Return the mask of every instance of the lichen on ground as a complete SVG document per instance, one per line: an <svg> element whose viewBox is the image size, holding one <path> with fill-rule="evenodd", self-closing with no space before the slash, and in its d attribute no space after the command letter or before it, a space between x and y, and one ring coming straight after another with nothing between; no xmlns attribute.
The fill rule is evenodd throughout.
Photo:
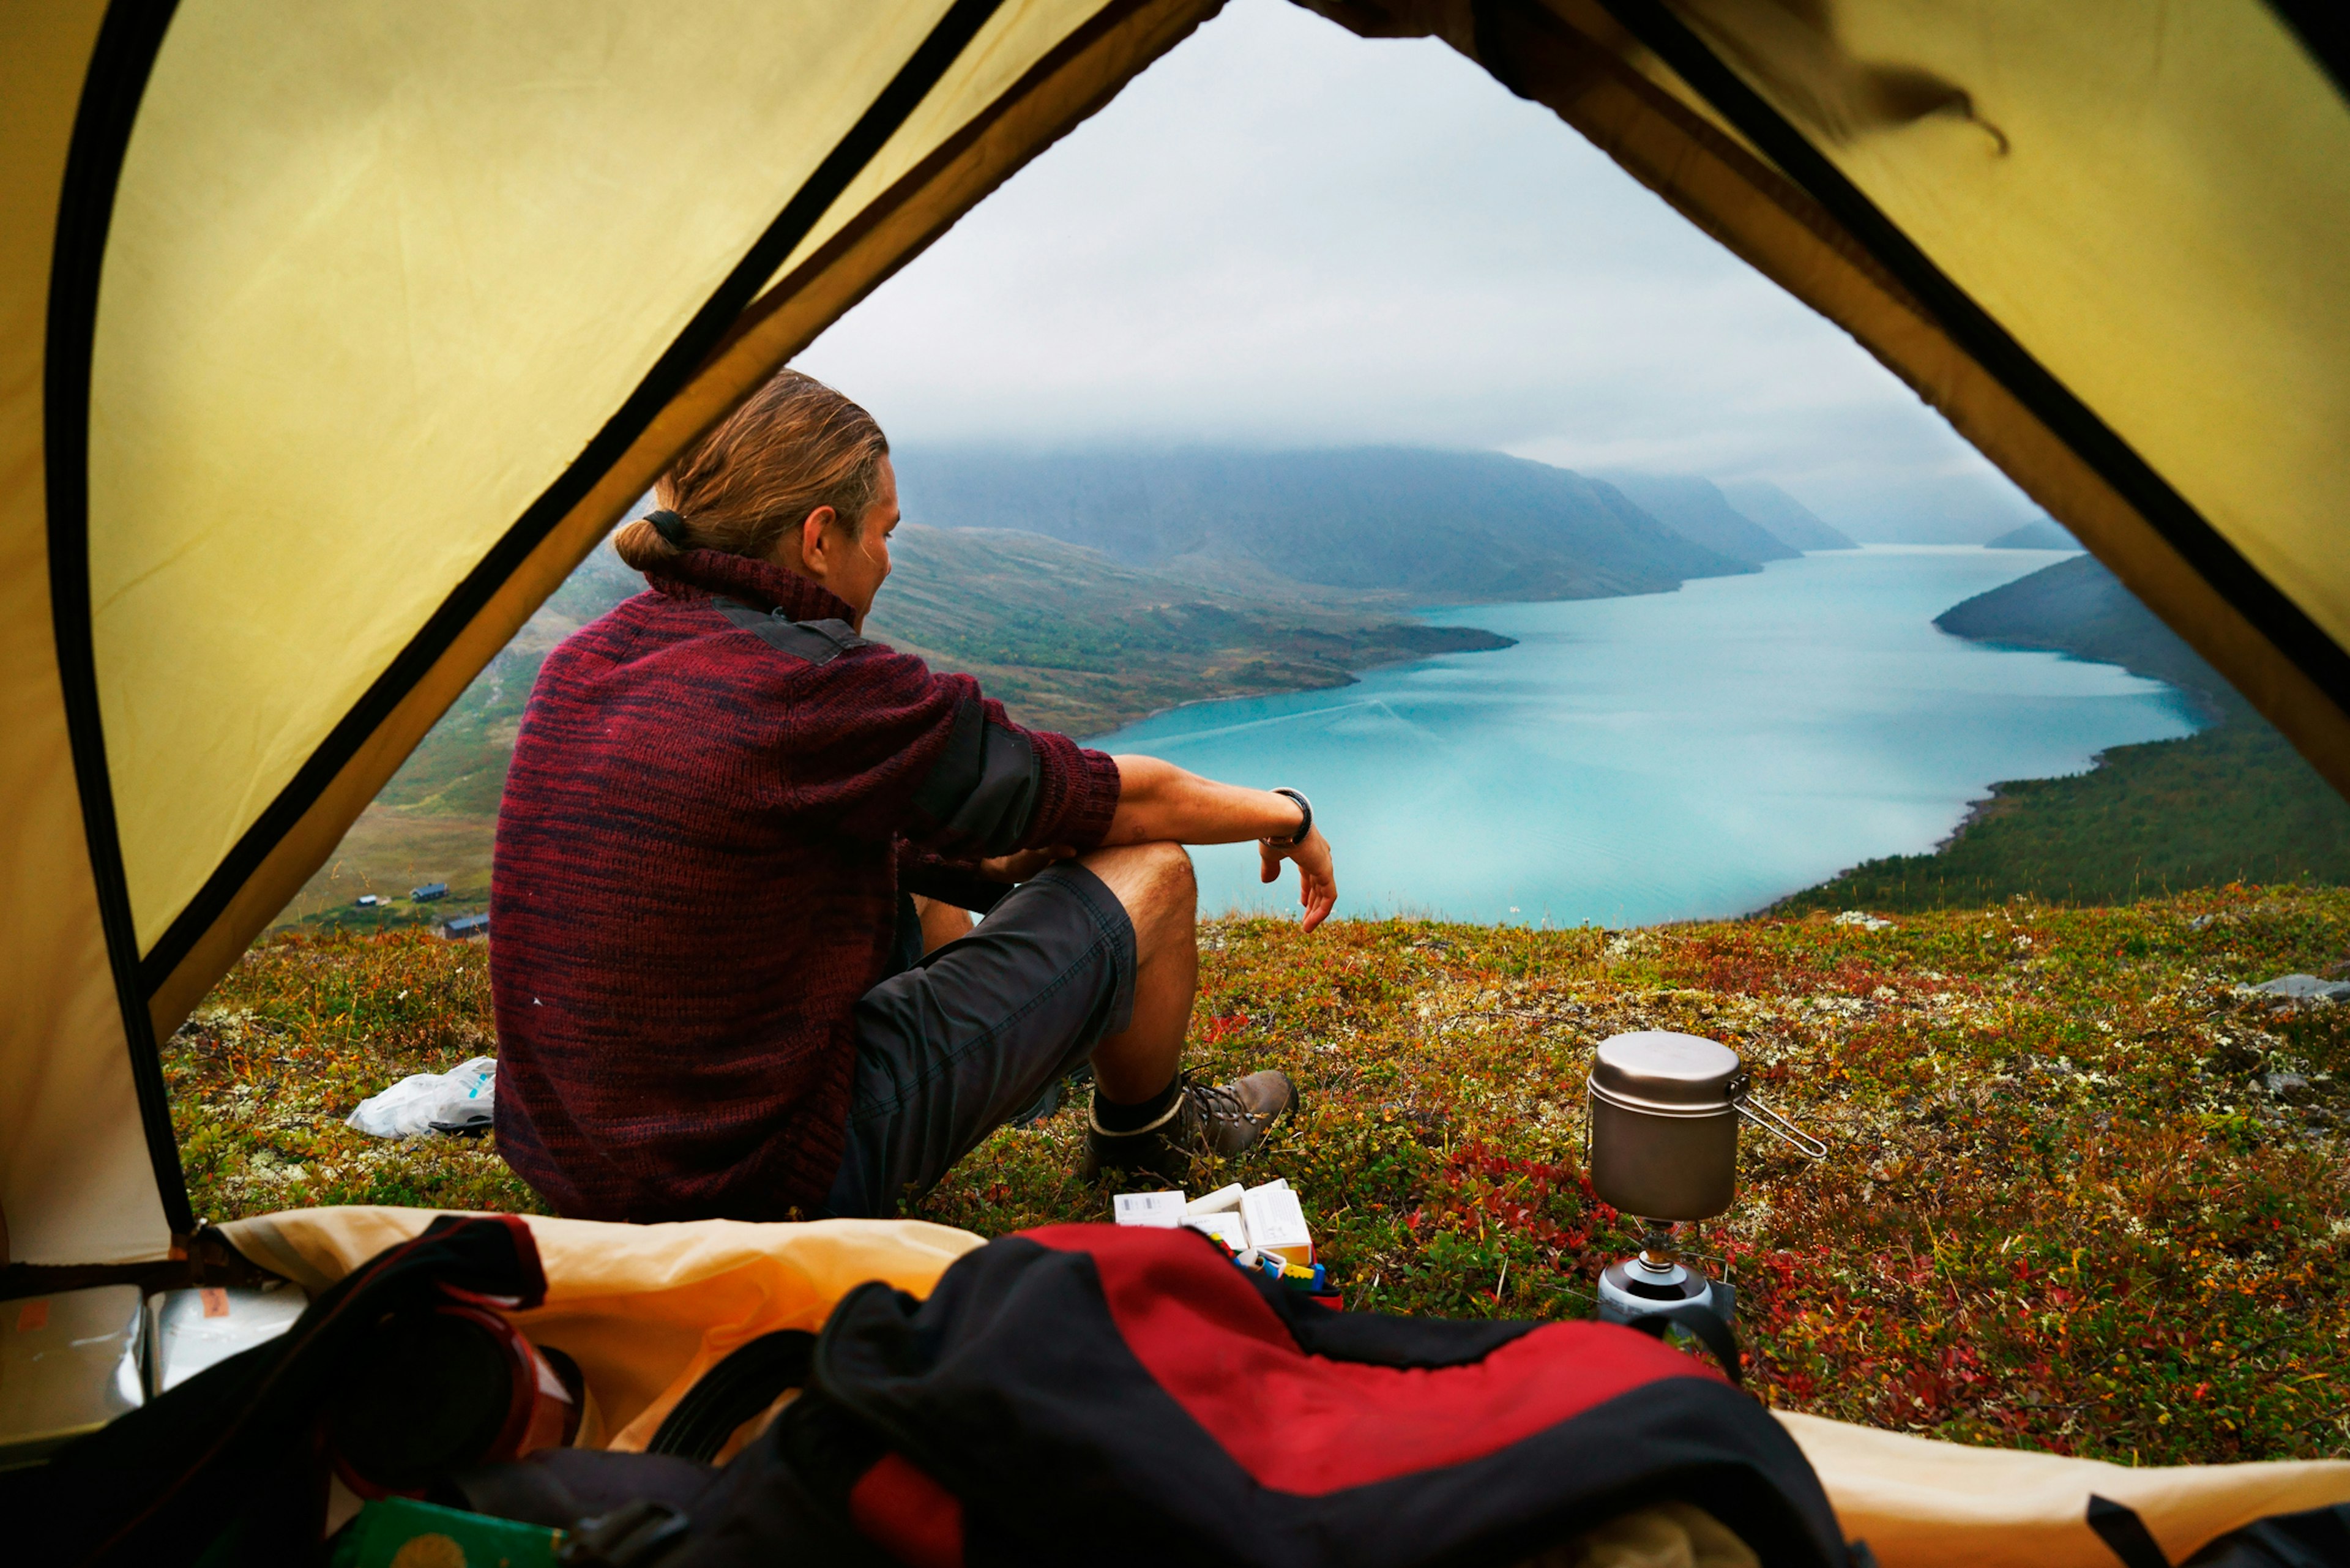
<svg viewBox="0 0 2350 1568"><path fill-rule="evenodd" d="M1588 1314L1597 1269L1638 1242L1634 1226L1596 1200L1581 1173L1582 1083L1593 1044L1623 1029L1683 1028L1735 1044L1766 1098L1830 1144L1819 1164L1749 1131L1739 1205L1700 1240L1734 1276L1760 1393L1779 1407L1952 1438L2156 1464L2350 1454L2350 1005L2283 1005L2240 988L2287 971L2324 972L2350 951L2350 890L2229 888L2106 910L2028 903L1904 917L1877 930L1818 916L1614 931L1475 927L1415 920L1335 921L1309 936L1277 919L1226 919L1205 926L1193 1058L1210 1075L1279 1064L1305 1085L1305 1109L1261 1151L1196 1172L1191 1189L1283 1174L1295 1186L1354 1309L1544 1318ZM198 1211L217 1219L307 1203L363 1202L536 1209L484 1140L372 1141L339 1123L359 1098L415 1070L444 1070L492 1048L484 947L401 934L277 939L254 950L166 1047L176 1122ZM992 1235L1043 1222L1107 1218L1107 1194L1076 1179L1083 1117L1076 1104L1030 1127L998 1131L911 1211Z"/></svg>

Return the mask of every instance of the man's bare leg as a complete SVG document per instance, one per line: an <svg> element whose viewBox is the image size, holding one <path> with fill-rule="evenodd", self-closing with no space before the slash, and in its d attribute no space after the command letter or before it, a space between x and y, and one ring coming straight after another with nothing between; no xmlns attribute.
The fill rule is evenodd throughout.
<svg viewBox="0 0 2350 1568"><path fill-rule="evenodd" d="M1137 954L1133 1012L1128 1029L1097 1044L1093 1058L1096 1083L1083 1173L1088 1178L1110 1169L1181 1186L1196 1154L1233 1155L1253 1146L1296 1101L1295 1085L1277 1069L1250 1074L1223 1085L1183 1087L1176 1078L1197 987L1197 888L1188 855L1175 843L1155 841L1097 851L1081 860L1119 898L1136 929Z"/></svg>
<svg viewBox="0 0 2350 1568"><path fill-rule="evenodd" d="M1132 1013L1128 1028L1098 1043L1092 1059L1097 1090L1107 1100L1132 1106L1155 1099L1172 1083L1180 1059L1198 985L1197 888L1191 859L1180 844L1153 842L1094 850L1078 860L1107 887L1127 911L1136 934L1136 965Z"/></svg>
<svg viewBox="0 0 2350 1568"><path fill-rule="evenodd" d="M949 942L968 934L975 923L972 911L916 894L913 899L922 934L922 949L926 955Z"/></svg>

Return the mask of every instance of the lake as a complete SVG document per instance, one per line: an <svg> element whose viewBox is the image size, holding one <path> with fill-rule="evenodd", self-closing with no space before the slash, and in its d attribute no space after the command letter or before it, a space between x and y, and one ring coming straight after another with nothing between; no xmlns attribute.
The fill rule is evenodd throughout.
<svg viewBox="0 0 2350 1568"><path fill-rule="evenodd" d="M1676 593L1594 600L1477 606L1423 612L1430 623L1481 626L1520 639L1517 647L1373 670L1349 688L1200 704L1157 716L1089 744L1158 755L1209 777L1306 793L1335 849L1342 915L1423 914L1480 921L1622 926L1747 913L1869 857L1926 851L1945 837L1993 781L2080 773L2103 748L2192 733L2194 711L2170 687L2053 653L1991 648L1941 634L1930 621L1950 605L2064 557L2054 552L1875 545L1773 564L1760 574L1689 582ZM1259 886L1252 846L1198 849L1203 909L1295 908L1294 872L1274 891Z"/></svg>

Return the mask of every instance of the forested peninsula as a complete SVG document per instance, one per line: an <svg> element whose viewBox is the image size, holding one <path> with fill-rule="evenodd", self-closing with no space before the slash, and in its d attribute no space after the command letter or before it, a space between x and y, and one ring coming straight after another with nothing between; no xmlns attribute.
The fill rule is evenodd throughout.
<svg viewBox="0 0 2350 1568"><path fill-rule="evenodd" d="M2043 649L2115 665L2179 688L2198 708L2207 726L2190 737L2113 748L2088 773L2066 777L2001 782L1935 853L1870 860L1773 906L1776 912L1854 909L1897 910L1979 907L2022 893L2069 905L2113 904L2225 884L2350 883L2350 805L2199 656L2093 557L2080 554L1950 607L1935 623L1950 635L2004 646Z"/></svg>

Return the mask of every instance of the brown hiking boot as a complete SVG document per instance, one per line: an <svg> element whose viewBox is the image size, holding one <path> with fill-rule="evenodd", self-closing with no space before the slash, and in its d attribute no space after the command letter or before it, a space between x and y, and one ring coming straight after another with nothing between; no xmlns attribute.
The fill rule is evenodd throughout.
<svg viewBox="0 0 2350 1568"><path fill-rule="evenodd" d="M1275 1121L1295 1109L1300 1098L1292 1079L1280 1070L1263 1070L1218 1086L1195 1084L1187 1074L1174 1105L1151 1126L1128 1133L1107 1132L1090 1112L1081 1176L1089 1180L1110 1169L1149 1175L1174 1186L1185 1181L1194 1155L1236 1156L1261 1142Z"/></svg>

